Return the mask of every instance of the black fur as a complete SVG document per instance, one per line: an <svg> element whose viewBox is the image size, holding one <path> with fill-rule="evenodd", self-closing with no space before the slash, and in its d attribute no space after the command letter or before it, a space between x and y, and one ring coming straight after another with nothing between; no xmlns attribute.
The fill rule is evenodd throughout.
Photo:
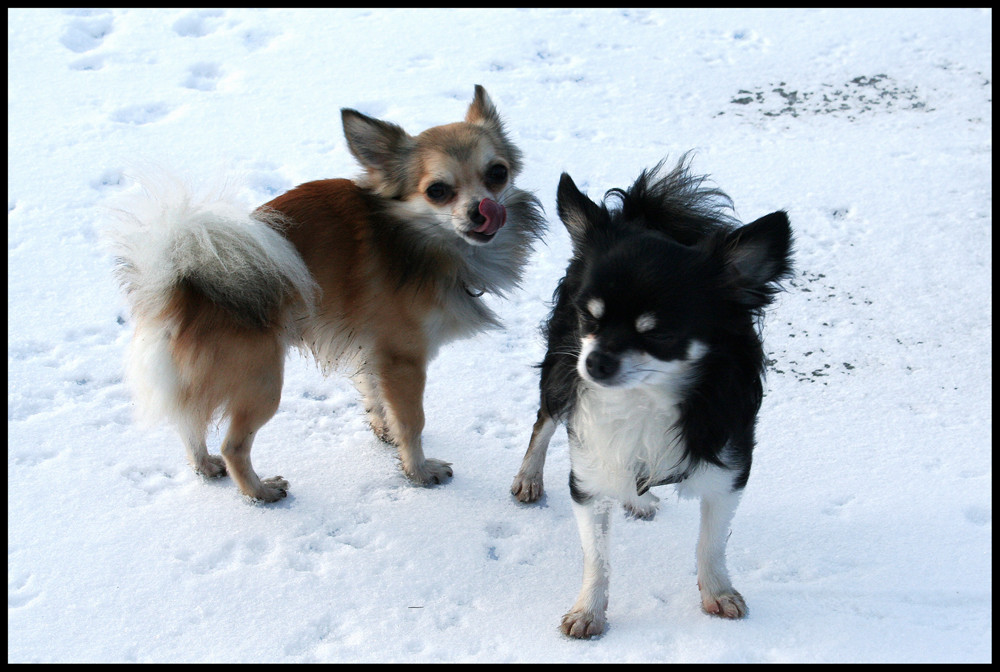
<svg viewBox="0 0 1000 672"><path fill-rule="evenodd" d="M756 416L761 403L765 358L758 326L764 310L791 270L791 230L786 213L780 210L743 227L730 213L732 202L722 191L704 186L705 178L689 174L685 155L672 171L661 177L662 163L642 174L628 190L613 189L607 193L616 207L595 203L579 192L569 175L563 174L558 191L558 211L573 240L573 257L554 294L554 307L544 329L548 349L541 366L541 408L552 418L566 422L573 412L581 380L576 368L583 335L597 333L603 347L613 350L640 349L665 362L685 358L692 339L709 346L681 400L679 428L691 470L704 461L737 471L736 489L744 487L750 470ZM656 328L650 334L637 334L633 326L638 315L652 312L656 317ZM592 298L600 298L606 310L598 321L584 307ZM571 479L574 499L587 497ZM726 465L721 458L725 446Z"/></svg>

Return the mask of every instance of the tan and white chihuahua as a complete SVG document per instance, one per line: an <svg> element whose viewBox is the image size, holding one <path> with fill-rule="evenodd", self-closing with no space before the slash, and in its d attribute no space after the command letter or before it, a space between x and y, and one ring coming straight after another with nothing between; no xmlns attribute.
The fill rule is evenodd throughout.
<svg viewBox="0 0 1000 672"><path fill-rule="evenodd" d="M128 374L140 406L176 424L195 470L210 478L230 473L245 496L269 503L284 497L289 484L280 476L261 480L251 466L250 453L256 433L276 412L281 394L284 358L290 344L310 350L326 374L335 368L351 374L363 395L372 428L378 437L397 444L404 473L416 484L442 483L453 475L450 463L425 457L420 440L424 425L423 396L427 366L442 345L500 323L481 297L485 292L501 296L518 285L532 245L545 229L538 199L512 185L523 161L485 90L479 85L463 122L434 127L412 137L397 125L343 108L342 120L348 147L366 171L359 180L331 179L304 183L249 213L223 200L198 201L170 184L145 185L146 193L124 209L110 236L117 256L116 273L131 305L136 327L128 358ZM230 422L219 457L208 454L205 439L208 424L220 414Z"/></svg>

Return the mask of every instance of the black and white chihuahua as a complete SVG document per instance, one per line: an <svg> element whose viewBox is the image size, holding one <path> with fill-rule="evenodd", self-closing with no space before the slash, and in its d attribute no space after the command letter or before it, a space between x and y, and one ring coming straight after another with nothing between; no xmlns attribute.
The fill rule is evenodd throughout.
<svg viewBox="0 0 1000 672"><path fill-rule="evenodd" d="M791 231L786 212L778 211L743 226L731 215L732 201L721 191L704 186L705 177L690 175L685 155L671 172L661 177L663 163L642 173L629 190L610 189L619 206L597 205L580 192L568 174L562 175L557 194L558 213L572 237L573 257L554 294L555 305L545 328L548 350L541 367L541 404L526 455L511 490L522 503L537 500L542 494L542 474L547 446L559 421L567 425L571 459L570 490L584 552L583 585L576 604L562 618L561 629L568 636L584 638L601 634L605 628L609 577L607 542L610 502L617 498L634 516L652 517L658 501L649 488L677 483L680 496L701 497L701 522L697 553L697 576L704 611L730 619L746 614L745 600L732 586L724 559L729 526L749 476L756 418L762 400L765 357L759 330L762 313L791 271Z"/></svg>

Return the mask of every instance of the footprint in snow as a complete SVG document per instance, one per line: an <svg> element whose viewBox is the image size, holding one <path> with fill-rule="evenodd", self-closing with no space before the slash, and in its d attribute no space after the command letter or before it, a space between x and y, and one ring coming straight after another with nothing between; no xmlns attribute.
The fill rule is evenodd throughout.
<svg viewBox="0 0 1000 672"><path fill-rule="evenodd" d="M241 36L244 44L248 51L255 51L266 47L278 34L267 29L257 28L253 28L243 32Z"/></svg>
<svg viewBox="0 0 1000 672"><path fill-rule="evenodd" d="M838 515L844 515L845 509L855 498L851 495L844 495L839 497L834 498L828 506L822 510L824 514L833 516Z"/></svg>
<svg viewBox="0 0 1000 672"><path fill-rule="evenodd" d="M8 608L13 609L24 607L40 595L40 591L36 590L33 586L34 582L32 573L28 573L13 580L9 577L8 582Z"/></svg>
<svg viewBox="0 0 1000 672"><path fill-rule="evenodd" d="M88 55L69 64L69 68L72 70L83 71L94 71L99 70L104 67L105 55Z"/></svg>
<svg viewBox="0 0 1000 672"><path fill-rule="evenodd" d="M185 37L202 37L210 34L216 30L218 26L218 20L225 13L221 10L198 10L190 13L182 17L175 22L172 29L180 36Z"/></svg>
<svg viewBox="0 0 1000 672"><path fill-rule="evenodd" d="M489 560L499 560L498 546L503 545L503 540L517 536L518 532L514 527L507 523L502 521L488 524L485 528L485 532L489 538L486 545L486 555Z"/></svg>
<svg viewBox="0 0 1000 672"><path fill-rule="evenodd" d="M982 506L971 506L966 508L963 512L967 521L979 527L985 527L991 524L992 513L990 509Z"/></svg>
<svg viewBox="0 0 1000 672"><path fill-rule="evenodd" d="M120 474L134 487L144 492L148 495L153 495L168 488L175 487L179 485L176 479L177 474L161 468L151 468L129 467Z"/></svg>
<svg viewBox="0 0 1000 672"><path fill-rule="evenodd" d="M121 186L128 181L121 169L115 168L106 170L97 178L91 180L90 184L91 188L100 191ZM118 323L123 325L123 322Z"/></svg>
<svg viewBox="0 0 1000 672"><path fill-rule="evenodd" d="M238 563L233 557L236 550L236 542L229 540L218 542L213 542L198 549L198 554L186 549L175 554L175 558L184 562L193 573L201 575L212 574L226 569Z"/></svg>
<svg viewBox="0 0 1000 672"><path fill-rule="evenodd" d="M70 21L60 41L66 48L76 53L88 52L101 46L106 35L112 31L113 17L109 14L84 15Z"/></svg>
<svg viewBox="0 0 1000 672"><path fill-rule="evenodd" d="M172 110L171 106L163 102L154 102L128 106L117 110L110 115L111 120L119 123L123 123L135 125L141 125L158 121L168 115Z"/></svg>
<svg viewBox="0 0 1000 672"><path fill-rule="evenodd" d="M215 90L218 81L222 75L221 67L216 63L208 62L201 62L189 66L188 71L188 75L183 84L186 88L204 91L210 91Z"/></svg>

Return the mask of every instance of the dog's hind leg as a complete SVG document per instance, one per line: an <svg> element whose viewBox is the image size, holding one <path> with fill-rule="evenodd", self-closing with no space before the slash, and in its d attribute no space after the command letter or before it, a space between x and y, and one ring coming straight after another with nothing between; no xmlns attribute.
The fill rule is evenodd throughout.
<svg viewBox="0 0 1000 672"><path fill-rule="evenodd" d="M353 378L356 387L363 397L364 404L370 427L377 438L387 443L394 443L387 418L381 391L378 384L377 377L371 373L365 365Z"/></svg>
<svg viewBox="0 0 1000 672"><path fill-rule="evenodd" d="M188 415L183 421L179 429L184 441L188 458L196 473L209 478L221 477L226 475L226 467L222 456L209 455L205 439L209 420L210 419Z"/></svg>
<svg viewBox="0 0 1000 672"><path fill-rule="evenodd" d="M426 373L426 359L411 354L401 355L385 355L378 364L378 383L383 398L390 431L398 448L404 472L415 483L423 485L442 483L453 476L453 472L450 463L435 459L425 458L422 447L421 438L425 420L423 408L423 397Z"/></svg>
<svg viewBox="0 0 1000 672"><path fill-rule="evenodd" d="M289 486L288 482L280 476L260 480L249 458L256 433L277 411L280 401L283 376L284 350L280 343L267 337L246 342L243 353L249 355L242 362L242 368L230 380L231 387L226 403L225 414L231 421L222 445L221 452L228 471L244 495L265 502L273 502L285 497ZM232 366L239 365L238 352L233 352Z"/></svg>
<svg viewBox="0 0 1000 672"><path fill-rule="evenodd" d="M511 492L519 501L527 503L537 501L543 493L543 470L548 446L557 426L556 422L546 411L542 405L539 410L533 428L528 448L525 454L519 471L515 478L511 487Z"/></svg>
<svg viewBox="0 0 1000 672"><path fill-rule="evenodd" d="M741 490L733 491L703 493L701 501L701 518L699 538L697 548L697 574L703 609L708 613L726 618L741 618L746 614L747 608L743 597L733 588L726 565L725 553L731 522L740 499Z"/></svg>
<svg viewBox="0 0 1000 672"><path fill-rule="evenodd" d="M233 418L222 448L222 454L229 472L244 495L265 502L273 502L285 497L289 486L288 482L280 476L264 479L260 479L254 470L250 458L250 454L257 429L264 424L259 419L244 414L237 414Z"/></svg>

